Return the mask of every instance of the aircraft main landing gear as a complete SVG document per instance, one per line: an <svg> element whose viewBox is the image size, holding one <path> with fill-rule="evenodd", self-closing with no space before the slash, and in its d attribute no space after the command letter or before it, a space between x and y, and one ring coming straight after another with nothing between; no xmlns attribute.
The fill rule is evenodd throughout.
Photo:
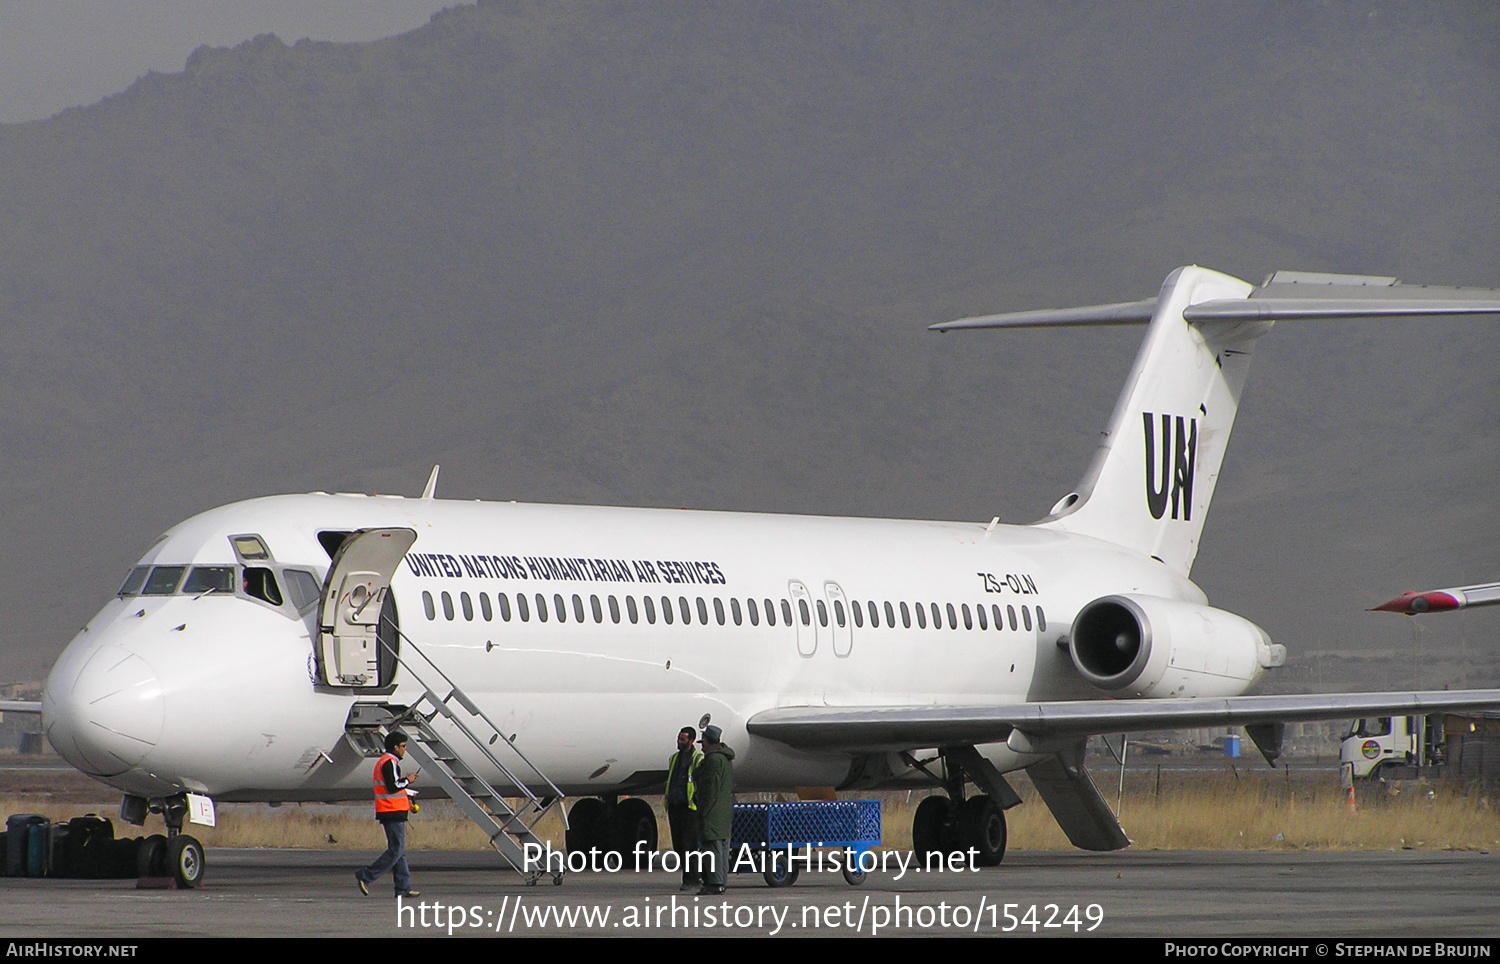
<svg viewBox="0 0 1500 964"><path fill-rule="evenodd" d="M659 844L657 817L654 810L645 799L632 797L617 801L613 798L586 797L577 801L569 812L566 845L567 851L596 852L602 855L618 852L623 866L632 865L637 853L654 854Z"/></svg>
<svg viewBox="0 0 1500 964"><path fill-rule="evenodd" d="M1005 810L1021 801L996 769L971 747L949 747L940 752L944 772L940 777L915 760L908 761L942 781L947 796L929 796L919 804L913 819L913 850L924 868L961 859L985 867L998 866L1002 861L1009 841ZM989 792L966 798L965 787L970 780Z"/></svg>

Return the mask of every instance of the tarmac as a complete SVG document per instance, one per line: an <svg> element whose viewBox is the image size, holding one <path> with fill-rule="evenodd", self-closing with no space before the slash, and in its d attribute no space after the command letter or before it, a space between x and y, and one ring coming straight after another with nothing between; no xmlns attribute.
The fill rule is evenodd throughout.
<svg viewBox="0 0 1500 964"><path fill-rule="evenodd" d="M921 873L891 865L853 887L837 872L804 872L794 886L772 890L756 873L735 874L722 898L679 891L679 876L663 872L584 872L531 886L490 853L412 852L410 860L418 899L396 901L387 876L365 898L355 887L353 875L375 852L210 849L204 885L197 891L137 890L136 882L0 878L0 938L290 937L741 936L1124 936L1166 938L1271 937L1483 940L1500 936L1500 854L1481 852L1225 852L1009 853L1000 868Z"/></svg>

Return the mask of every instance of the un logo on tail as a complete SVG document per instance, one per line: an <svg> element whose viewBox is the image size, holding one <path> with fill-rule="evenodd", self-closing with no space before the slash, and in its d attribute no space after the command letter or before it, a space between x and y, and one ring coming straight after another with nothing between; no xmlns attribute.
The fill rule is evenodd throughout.
<svg viewBox="0 0 1500 964"><path fill-rule="evenodd" d="M1153 519L1161 519L1165 513L1170 489L1172 519L1179 519L1179 506L1182 520L1190 520L1197 445L1197 419L1165 414L1160 415L1160 475L1157 474L1158 455L1153 413L1143 412L1145 451L1145 476L1147 504Z"/></svg>

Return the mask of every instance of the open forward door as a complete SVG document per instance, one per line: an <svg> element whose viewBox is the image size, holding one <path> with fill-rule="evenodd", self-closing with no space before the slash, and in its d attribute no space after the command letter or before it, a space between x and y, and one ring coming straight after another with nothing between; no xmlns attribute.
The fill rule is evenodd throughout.
<svg viewBox="0 0 1500 964"><path fill-rule="evenodd" d="M334 557L324 584L319 609L319 636L315 652L319 682L332 686L377 687L388 683L393 674L397 642L394 605L389 586L398 566L417 538L414 530L403 528L357 530L344 540ZM382 653L382 640L391 652ZM386 664L392 673L381 673Z"/></svg>

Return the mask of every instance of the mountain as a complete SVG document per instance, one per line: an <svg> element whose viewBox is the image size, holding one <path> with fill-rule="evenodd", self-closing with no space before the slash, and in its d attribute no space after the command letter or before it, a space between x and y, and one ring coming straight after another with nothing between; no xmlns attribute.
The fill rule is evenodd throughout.
<svg viewBox="0 0 1500 964"><path fill-rule="evenodd" d="M102 103L0 130L0 481L6 550L0 557L0 679L36 678L159 532L198 510L253 495L300 489L417 492L432 463L443 463L440 496L922 517L1036 519L1081 476L1138 344L1138 329L929 335L926 324L970 313L1150 297L1172 267L1196 262L1256 281L1275 268L1390 274L1432 284L1500 285L1500 11L1492 5L909 4L866 3L489 3L448 9L411 33L367 44L284 43L272 36L193 54L180 74L149 75ZM1287 324L1262 341L1195 574L1214 603L1252 618L1293 651L1410 654L1413 624L1361 611L1408 588L1493 579L1500 566L1500 382L1494 374L1500 326L1488 321ZM1493 644L1500 620L1485 611L1422 622L1426 648Z"/></svg>

